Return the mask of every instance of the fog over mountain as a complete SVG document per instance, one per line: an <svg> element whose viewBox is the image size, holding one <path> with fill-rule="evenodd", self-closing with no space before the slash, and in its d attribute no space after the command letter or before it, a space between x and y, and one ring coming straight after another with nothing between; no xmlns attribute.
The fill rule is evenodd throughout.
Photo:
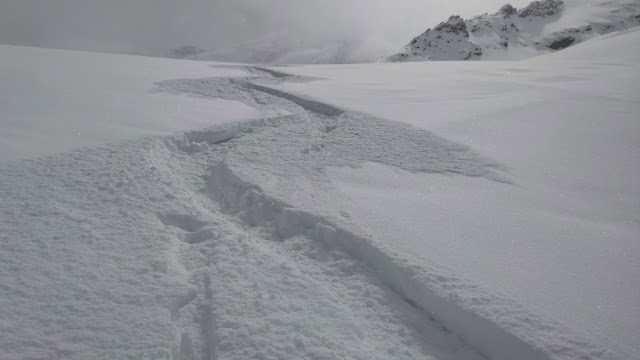
<svg viewBox="0 0 640 360"><path fill-rule="evenodd" d="M0 5L0 43L22 45L152 55L165 55L174 48L190 45L209 50L225 48L239 44L261 43L263 38L286 47L300 47L322 49L348 46L363 52L365 58L387 54L399 48L409 38L453 14L469 16L499 8L506 0L488 0L484 1L458 0L451 1L403 0L390 1L386 0L308 0L304 1L286 0L236 0L232 1L212 0L187 0L178 2L166 0L115 0L111 1L83 0L24 0L20 1L3 1ZM510 1L515 6L524 6L529 0Z"/></svg>

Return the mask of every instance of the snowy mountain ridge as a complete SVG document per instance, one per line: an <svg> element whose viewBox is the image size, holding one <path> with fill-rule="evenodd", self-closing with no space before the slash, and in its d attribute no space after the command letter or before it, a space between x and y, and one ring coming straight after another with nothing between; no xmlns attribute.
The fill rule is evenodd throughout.
<svg viewBox="0 0 640 360"><path fill-rule="evenodd" d="M601 35L623 30L640 25L640 0L602 1L595 4L567 4L562 0L534 1L527 6L519 10L507 3L494 14L484 14L465 20L459 16L452 16L444 22L416 37L398 52L382 59L391 62L415 61L470 60L511 60L527 58L563 49ZM581 26L568 26L576 21L576 17Z"/></svg>

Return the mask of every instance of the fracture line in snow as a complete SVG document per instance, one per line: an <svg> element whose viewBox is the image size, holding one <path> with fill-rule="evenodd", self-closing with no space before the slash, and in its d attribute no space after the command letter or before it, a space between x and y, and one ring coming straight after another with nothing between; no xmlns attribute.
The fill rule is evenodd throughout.
<svg viewBox="0 0 640 360"><path fill-rule="evenodd" d="M253 77L246 79L189 79L165 81L157 84L162 90L182 92L241 101L268 114L278 114L284 110L288 115L240 123L207 131L192 132L171 140L179 150L191 154L204 153L224 142L228 142L224 158L212 165L207 181L207 193L247 225L267 229L280 242L304 236L329 247L342 249L363 264L375 270L375 276L408 304L426 316L435 319L454 337L459 337L479 352L492 359L546 359L598 354L585 343L581 354L568 354L566 349L555 349L553 343L544 351L527 340L530 336L551 336L544 331L546 322L539 323L534 319L522 324L517 324L508 331L491 318L474 311L474 307L464 303L429 275L425 276L395 255L380 248L372 239L352 231L330 216L295 206L294 194L287 198L289 190L271 195L261 185L260 176L253 178L256 174L273 173L285 182L290 170L299 171L315 186L326 186L325 169L329 166L358 166L367 161L378 162L416 172L433 172L485 177L495 181L511 183L503 174L504 168L463 146L440 138L428 132L400 124L341 109L265 86L274 76L276 81L292 78L280 73L275 74L265 69L248 67ZM476 299L481 302L495 302L496 315L512 311L527 315L527 311L507 300L490 295ZM197 231L185 238L188 243L197 244L204 238ZM285 144L274 151L263 150L270 141ZM300 167L279 167L285 158ZM397 148L387 146L389 136ZM509 310L500 310L501 305L508 305Z"/></svg>
<svg viewBox="0 0 640 360"><path fill-rule="evenodd" d="M395 358L418 359L431 355L439 359L479 360L484 358L432 319L378 281L374 271L342 251L318 245L312 234L293 234L285 240L266 223L253 224L236 215L227 207L228 215L223 215L213 199L223 195L215 189L207 187L204 193L211 197L203 197L198 183L183 184L179 187L190 191L186 196L192 199L194 208L158 213L157 217L166 226L177 230L178 238L185 244L177 256L189 273L190 282L195 288L176 298L170 307L171 318L176 327L175 357L179 359L253 358L251 354L267 356L279 353L271 348L289 342L297 343L295 351L282 349L280 355L306 358L323 351L326 358L387 358L393 353ZM207 173L206 163L214 162L223 163L220 149L193 153L183 152L176 143L168 142L153 152L161 174L168 164L175 166L168 175ZM251 341L246 341L238 331L244 328L251 329ZM310 339L325 337L328 330L336 333L314 345ZM198 157L201 161L194 161L190 155ZM235 146L221 142L220 146ZM305 314L292 318L292 314Z"/></svg>
<svg viewBox="0 0 640 360"><path fill-rule="evenodd" d="M297 236L306 235L331 247L341 248L359 260L374 268L379 279L408 303L440 322L447 330L460 337L480 352L492 359L512 359L516 357L520 359L547 359L547 356L513 334L506 332L491 321L458 306L455 302L433 291L428 284L413 276L411 268L405 268L401 262L377 248L369 238L359 236L317 215L297 210L289 205L264 194L257 185L249 184L237 177L224 162L214 168L208 184L213 194L218 194L228 207L241 214L250 224L267 222L275 226L275 232L281 241Z"/></svg>
<svg viewBox="0 0 640 360"><path fill-rule="evenodd" d="M433 308L434 299L429 299L430 304L424 305L425 292L431 292L419 282L404 285L404 279L411 279L410 275L398 275L404 271L394 268L394 261L369 243L369 239L360 238L315 215L298 211L274 198L264 197L258 185L250 185L234 175L223 160L215 166L212 175L207 182L209 189L216 198L237 211L240 203L248 200L257 207L244 209L248 224L259 225L266 222L275 224L275 231L281 240L302 235L307 235L330 246L339 246L356 258L375 268L380 279L409 304L419 308L433 318L436 313ZM203 143L214 145L227 141L245 132L253 132L256 125L259 127L268 124L273 119L257 120L231 125L226 128L210 131L192 132L176 142L183 151L200 151L199 147ZM230 85L238 85L242 88L257 91L280 98L301 107L303 112L309 112L328 118L344 115L344 111L329 105L304 98L244 80L223 80ZM187 84L187 89L181 88L184 82L163 82L158 85L165 88L208 96L216 95L223 97L224 93L212 94L208 91L219 91L220 87L219 79L210 79L214 84L204 84L197 80L187 80L191 83L196 82L195 86ZM287 108L287 110L298 113L298 116L286 116L281 118L290 123L301 122L300 110ZM239 100L257 107L264 104L247 101L256 97L244 97L234 94L230 99ZM249 69L255 75L254 70L276 76L263 68ZM422 289L420 296L413 296L411 289ZM467 175L494 175L488 172L481 174L467 171ZM337 126L326 125L325 132L333 131ZM464 169L447 169L454 173L465 173ZM472 153L467 147L455 150ZM436 139L432 134L428 134L431 143ZM486 164L490 168L499 168L494 164ZM279 73L278 78L283 78L285 74ZM538 353L531 358L540 358ZM498 177L498 181L509 181ZM523 353L522 349L518 349L516 353ZM194 150L193 143L199 144ZM449 304L446 300L440 304ZM431 169L436 173L440 170Z"/></svg>

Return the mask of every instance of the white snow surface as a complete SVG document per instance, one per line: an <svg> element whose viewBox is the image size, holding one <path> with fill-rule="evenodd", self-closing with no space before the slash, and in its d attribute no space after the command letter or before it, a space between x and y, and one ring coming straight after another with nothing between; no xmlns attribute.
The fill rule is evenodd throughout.
<svg viewBox="0 0 640 360"><path fill-rule="evenodd" d="M0 140L0 159L14 159L72 149L79 146L85 146L150 135L167 135L176 131L205 127L227 121L253 118L260 116L257 112L242 103L182 96L178 97L168 94L154 94L150 92L152 82L174 77L226 77L242 75L240 71L227 69L214 69L204 63L140 57L43 49L0 45L0 108L2 112Z"/></svg>
<svg viewBox="0 0 640 360"><path fill-rule="evenodd" d="M638 91L640 31L628 31L589 41L558 53L520 62L458 62L280 67L268 68L0 46L0 150L0 359L640 359L640 190L636 184L640 174L640 96ZM105 117L115 113L113 134L105 130Z"/></svg>
<svg viewBox="0 0 640 360"><path fill-rule="evenodd" d="M359 169L335 169L329 172L345 199L344 208L374 233L425 263L437 263L451 268L458 276L475 281L536 308L540 312L591 335L615 350L623 348L637 356L640 330L639 233L640 195L637 179L640 174L640 123L637 115L640 110L637 81L640 74L640 31L633 30L606 36L561 52L526 61L477 64L453 63L282 68L289 72L327 79L307 84L285 84L286 90L422 128L471 147L505 165L513 184L505 185L483 179L436 175L412 174L370 163Z"/></svg>

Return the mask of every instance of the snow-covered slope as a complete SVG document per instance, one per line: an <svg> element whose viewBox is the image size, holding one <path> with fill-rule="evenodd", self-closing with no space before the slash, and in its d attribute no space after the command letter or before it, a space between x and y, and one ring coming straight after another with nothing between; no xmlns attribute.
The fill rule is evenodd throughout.
<svg viewBox="0 0 640 360"><path fill-rule="evenodd" d="M521 62L513 62L381 64L343 67L327 66L282 68L289 72L328 79L307 84L287 84L283 89L392 120L409 123L474 148L507 166L509 177L516 186L501 185L480 179L412 174L375 164L356 170L341 169L330 172L344 199L344 209L386 244L423 264L441 264L461 278L469 279L526 305L527 309L558 321L613 351L612 359L638 358L639 311L638 248L640 208L638 186L640 145L638 84L635 78L640 57L640 31L634 30L606 35L567 50ZM465 298L464 291L451 290L457 299ZM522 318L512 323L522 326Z"/></svg>
<svg viewBox="0 0 640 360"><path fill-rule="evenodd" d="M428 30L414 39L399 52L384 59L388 61L461 60L505 60L522 59L566 48L597 36L634 27L640 25L640 0L622 0L589 2L565 0L546 0L533 2L519 11L509 4L505 5L496 13L479 15L465 21L458 16L452 16L448 21Z"/></svg>
<svg viewBox="0 0 640 360"><path fill-rule="evenodd" d="M468 60L474 58L479 58L483 53L481 48L468 40L470 36L464 21L460 16L451 16L448 21L438 25L433 30L429 29L423 34L415 38L407 45L403 51L387 58L388 61L450 60Z"/></svg>
<svg viewBox="0 0 640 360"><path fill-rule="evenodd" d="M259 115L243 103L150 93L150 84L168 77L229 77L241 75L241 71L230 69L215 69L204 63L132 56L63 51L2 45L0 49L0 108L2 113L0 139L0 160L20 158L67 150L80 146L85 146L150 135L167 135L177 131L208 126L226 121L248 119Z"/></svg>
<svg viewBox="0 0 640 360"><path fill-rule="evenodd" d="M80 109L71 126L100 127L105 109L115 109L145 136L77 148L77 142L0 162L0 359L246 359L250 358L311 359L637 359L638 353L640 205L638 187L640 149L637 82L640 30L611 34L558 53L520 62L455 62L262 68L187 62L0 46L2 75L21 69L11 82L0 82L2 104L23 104L0 108L1 129L23 126L26 135L53 119L64 129L67 109ZM171 135L151 134L156 125L148 116L164 104L197 120L183 126L201 129ZM185 99L219 105L199 113L178 105ZM31 123L5 121L30 112L28 102L38 111ZM123 106L118 90L139 105ZM78 72L108 69L105 73L73 77ZM10 152L15 143L6 135L0 142ZM72 77L70 96L57 97ZM37 110L52 97L59 106ZM210 120L231 122L200 128ZM46 75L45 67L64 72Z"/></svg>
<svg viewBox="0 0 640 360"><path fill-rule="evenodd" d="M250 358L401 359L483 359L478 351L393 289L368 264L340 247L323 242L319 236L330 238L329 222L318 217L318 232L304 230L298 212L271 198L262 205L258 186L252 185L233 171L235 157L266 166L284 161L295 165L287 171L291 178L306 168L295 169L304 153L297 150L332 130L317 115L330 119L344 113L336 108L269 89L258 82L278 82L285 74L263 69L168 60L1 46L3 77L1 98L1 128L21 130L28 148L38 146L34 154L22 152L23 146L7 135L0 138L7 159L0 160L0 359L246 359ZM60 127L62 132L81 126L103 132L104 116L112 111L128 121L118 122L115 138L93 137L81 143L51 136L52 145L35 138L43 129ZM224 123L210 128L165 136L167 116L155 117L170 109L181 129ZM250 105L259 115L253 120L233 121L257 114L245 106ZM198 112L200 102L211 102L207 111ZM161 81L160 73L178 79ZM393 130L392 124L382 122L383 129ZM182 117L198 121L180 124ZM347 139L339 139L344 153ZM254 196L254 207L244 203ZM140 131L125 132L126 127Z"/></svg>

